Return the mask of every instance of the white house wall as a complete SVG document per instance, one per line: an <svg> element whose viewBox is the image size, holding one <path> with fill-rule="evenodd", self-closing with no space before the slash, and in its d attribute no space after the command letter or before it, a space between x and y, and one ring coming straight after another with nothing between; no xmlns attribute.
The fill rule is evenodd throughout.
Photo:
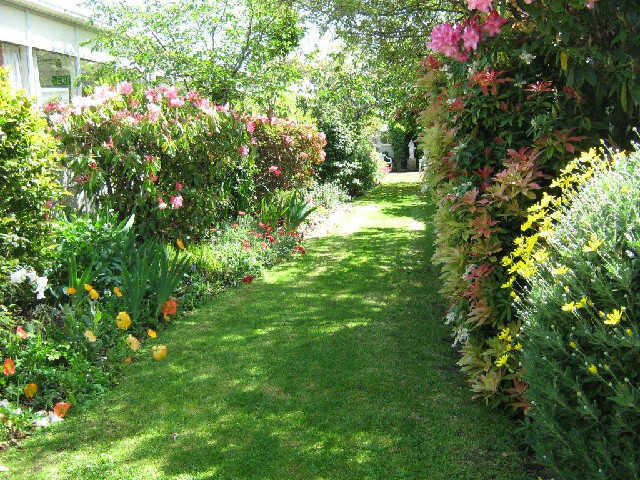
<svg viewBox="0 0 640 480"><path fill-rule="evenodd" d="M5 4L0 1L0 41L36 48L62 54L73 56L79 55L82 59L101 62L108 60L108 56L100 52L91 52L91 45L83 46L80 43L90 40L95 36L91 29L78 25L74 25L63 20L51 17L38 13Z"/></svg>

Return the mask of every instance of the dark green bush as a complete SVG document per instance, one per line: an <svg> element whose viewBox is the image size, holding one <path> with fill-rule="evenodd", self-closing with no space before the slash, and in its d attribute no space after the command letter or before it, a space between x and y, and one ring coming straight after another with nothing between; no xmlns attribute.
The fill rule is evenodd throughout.
<svg viewBox="0 0 640 480"><path fill-rule="evenodd" d="M371 143L367 140L362 132L354 132L350 126L340 120L339 116L328 114L319 120L318 127L326 134L327 144L325 148L326 156L325 162L319 166L318 171L321 182L337 182L352 196L360 195L372 188L375 184L380 167Z"/></svg>
<svg viewBox="0 0 640 480"><path fill-rule="evenodd" d="M529 385L527 394L532 404L528 436L539 461L549 467L556 477L565 480L601 479L616 480L639 478L640 472L640 339L640 151L626 157L615 156L615 166L594 177L580 189L569 207L565 209L552 235L533 255L539 262L537 270L529 280L531 286L522 306L525 379Z"/></svg>

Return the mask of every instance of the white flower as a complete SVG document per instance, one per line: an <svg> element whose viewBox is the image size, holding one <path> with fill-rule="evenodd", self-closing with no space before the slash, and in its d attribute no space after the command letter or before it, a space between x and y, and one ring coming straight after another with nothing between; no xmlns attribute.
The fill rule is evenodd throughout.
<svg viewBox="0 0 640 480"><path fill-rule="evenodd" d="M33 270L32 270L28 272L27 272L26 276L30 281L31 283L36 282L37 277L37 273Z"/></svg>
<svg viewBox="0 0 640 480"><path fill-rule="evenodd" d="M27 277L27 271L23 268L19 270L10 274L10 282L15 284L20 283L22 283Z"/></svg>
<svg viewBox="0 0 640 480"><path fill-rule="evenodd" d="M44 292L48 284L48 278L45 276L41 277L37 276L35 281L36 285L36 295L37 293L36 299L40 300L45 298Z"/></svg>
<svg viewBox="0 0 640 480"><path fill-rule="evenodd" d="M48 416L50 423L57 423L63 421L63 418L59 417L52 412L50 412Z"/></svg>
<svg viewBox="0 0 640 480"><path fill-rule="evenodd" d="M536 58L536 56L525 51L523 51L519 56L522 61L528 65Z"/></svg>

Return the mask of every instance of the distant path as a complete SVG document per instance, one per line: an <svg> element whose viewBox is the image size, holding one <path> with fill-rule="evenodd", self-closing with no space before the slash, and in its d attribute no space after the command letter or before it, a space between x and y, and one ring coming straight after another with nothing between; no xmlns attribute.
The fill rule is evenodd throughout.
<svg viewBox="0 0 640 480"><path fill-rule="evenodd" d="M1 478L61 480L236 479L524 480L521 457L510 445L513 425L498 413L470 400L471 393L456 369L447 326L443 325L444 308L438 296L437 270L430 263L433 246L431 227L424 229L430 212L419 190L418 173L389 174L385 183L355 205L334 233L307 242L307 255L272 269L265 277L217 298L160 335L170 349L167 358L159 363L150 359L149 344L123 377L120 385L82 412L73 410L68 421L27 441L24 450L11 449L0 458L12 471Z"/></svg>

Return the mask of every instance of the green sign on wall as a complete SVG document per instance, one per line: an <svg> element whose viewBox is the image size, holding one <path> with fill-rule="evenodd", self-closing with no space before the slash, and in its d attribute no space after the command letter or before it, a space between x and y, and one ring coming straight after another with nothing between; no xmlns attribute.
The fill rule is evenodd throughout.
<svg viewBox="0 0 640 480"><path fill-rule="evenodd" d="M53 86L70 86L71 84L70 75L66 74L68 75L52 75L51 80Z"/></svg>

